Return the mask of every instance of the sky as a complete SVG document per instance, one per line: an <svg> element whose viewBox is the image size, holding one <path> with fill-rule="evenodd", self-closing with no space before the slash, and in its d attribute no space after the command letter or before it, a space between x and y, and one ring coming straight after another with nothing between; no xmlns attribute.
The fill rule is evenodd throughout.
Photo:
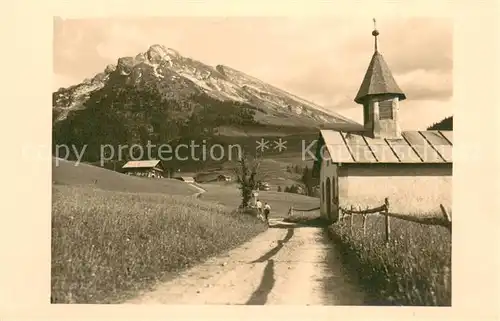
<svg viewBox="0 0 500 321"><path fill-rule="evenodd" d="M118 58L145 52L152 44L160 44L178 51L181 55L195 59L212 66L222 64L239 70L357 121L362 123L362 107L353 102L374 50L373 21L362 17L324 17L191 17L137 18L54 19L53 90L79 83L86 78L90 78L110 64L115 64ZM385 18L377 20L379 51L384 57L401 89L405 92L407 99L400 103L401 125L404 130L422 129L452 114L453 23L451 19L426 17L422 18L389 19Z"/></svg>

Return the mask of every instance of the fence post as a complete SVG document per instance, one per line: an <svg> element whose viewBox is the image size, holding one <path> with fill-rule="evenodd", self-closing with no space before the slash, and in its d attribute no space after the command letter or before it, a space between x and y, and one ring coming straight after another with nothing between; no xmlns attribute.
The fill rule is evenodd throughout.
<svg viewBox="0 0 500 321"><path fill-rule="evenodd" d="M385 239L386 243L390 241L390 219L388 214L389 210L389 203L388 198L385 198L385 207L384 211L385 219Z"/></svg>
<svg viewBox="0 0 500 321"><path fill-rule="evenodd" d="M363 222L362 220L363 224L363 236L366 236L366 232L367 216L369 214L363 214ZM366 211L368 211L369 207L368 205L366 208Z"/></svg>
<svg viewBox="0 0 500 321"><path fill-rule="evenodd" d="M451 234L451 217L442 204L440 204L440 208L443 215L445 219L448 223L448 227L447 227Z"/></svg>
<svg viewBox="0 0 500 321"><path fill-rule="evenodd" d="M367 216L365 213L363 216L363 236L367 235L366 234L366 226Z"/></svg>
<svg viewBox="0 0 500 321"><path fill-rule="evenodd" d="M349 216L349 218L351 218L353 214L352 212L354 211L354 207L352 204L350 207L350 211L352 211L348 214ZM352 228L350 225L351 233L352 235Z"/></svg>

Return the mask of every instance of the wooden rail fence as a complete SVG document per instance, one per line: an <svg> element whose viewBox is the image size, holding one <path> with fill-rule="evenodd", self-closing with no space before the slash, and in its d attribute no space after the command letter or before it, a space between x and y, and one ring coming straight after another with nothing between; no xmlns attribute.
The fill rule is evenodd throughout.
<svg viewBox="0 0 500 321"><path fill-rule="evenodd" d="M366 223L368 215L383 215L385 218L385 240L387 243L390 239L390 219L391 217L421 224L442 226L446 228L451 232L451 215L446 210L444 206L440 203L440 208L442 216L438 217L415 216L390 212L390 206L388 198L385 198L384 203L380 206L371 209L367 207L364 211L359 208L355 210L353 206L349 209L340 207L340 213L339 222L343 223L348 218L350 218L350 225L351 235L353 232L353 221L354 215L362 215L363 221L363 235L366 235Z"/></svg>

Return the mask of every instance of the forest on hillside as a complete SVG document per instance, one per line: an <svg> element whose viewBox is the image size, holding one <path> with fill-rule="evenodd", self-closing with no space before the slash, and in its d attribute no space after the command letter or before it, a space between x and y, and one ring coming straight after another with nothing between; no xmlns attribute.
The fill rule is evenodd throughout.
<svg viewBox="0 0 500 321"><path fill-rule="evenodd" d="M188 99L167 99L154 87L137 88L131 85L126 88L104 88L93 93L85 104L85 108L73 112L64 120L54 124L52 134L54 145L60 144L69 146L74 145L80 149L87 144L84 161L98 161L100 156L100 145L105 144L110 144L114 146L139 144L145 146L149 140L152 144L159 144L172 141L181 137L190 138L211 137L214 127L226 125L248 126L257 125L254 120L255 108L244 103L219 101L204 94L191 95Z"/></svg>
<svg viewBox="0 0 500 321"><path fill-rule="evenodd" d="M428 127L427 130L453 130L453 116L449 116L438 122Z"/></svg>

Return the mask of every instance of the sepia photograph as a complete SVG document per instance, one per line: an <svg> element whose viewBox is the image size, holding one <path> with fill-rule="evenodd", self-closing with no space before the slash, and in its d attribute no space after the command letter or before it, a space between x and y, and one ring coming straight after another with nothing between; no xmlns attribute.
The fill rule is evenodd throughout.
<svg viewBox="0 0 500 321"><path fill-rule="evenodd" d="M68 18L53 16L51 256L50 261L50 304L58 304L380 306L427 306L452 307L452 295L453 95L453 19L442 17L373 16L270 17L202 16Z"/></svg>

